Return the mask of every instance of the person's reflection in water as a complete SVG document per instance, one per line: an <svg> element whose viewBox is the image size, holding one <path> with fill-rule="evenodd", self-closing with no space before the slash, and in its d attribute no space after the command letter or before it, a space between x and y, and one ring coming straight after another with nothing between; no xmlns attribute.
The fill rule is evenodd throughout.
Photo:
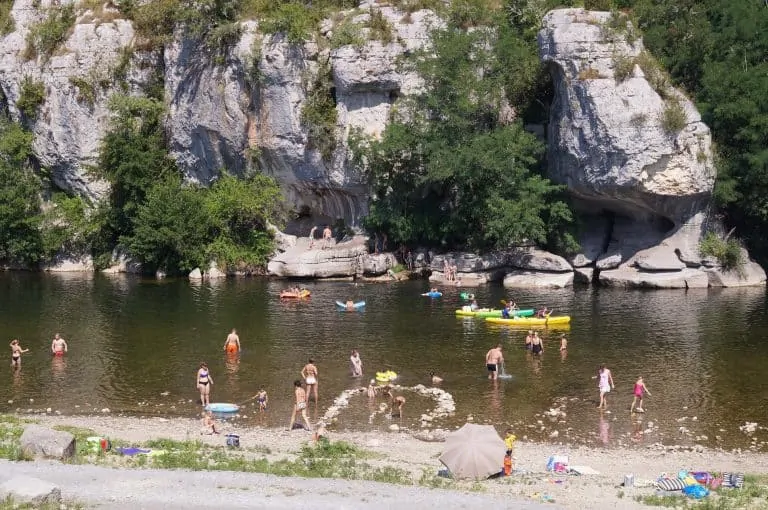
<svg viewBox="0 0 768 510"><path fill-rule="evenodd" d="M239 369L240 359L238 352L233 353L227 352L225 362L225 367L228 374L233 375L237 373Z"/></svg>
<svg viewBox="0 0 768 510"><path fill-rule="evenodd" d="M531 364L532 370L534 374L538 376L541 375L541 368L542 360L540 356L536 355L530 355L528 358Z"/></svg>
<svg viewBox="0 0 768 510"><path fill-rule="evenodd" d="M52 356L52 363L51 367L54 380L58 381L66 376L66 362L65 357L61 356Z"/></svg>
<svg viewBox="0 0 768 510"><path fill-rule="evenodd" d="M599 422L599 441L605 445L608 445L610 440L610 423L601 411Z"/></svg>
<svg viewBox="0 0 768 510"><path fill-rule="evenodd" d="M502 413L501 398L499 388L499 379L491 379L491 386L489 396L489 403L488 407L491 420L495 422L502 421Z"/></svg>
<svg viewBox="0 0 768 510"><path fill-rule="evenodd" d="M633 427L631 439L633 443L638 443L642 442L643 436L643 423L642 418L632 420L632 429Z"/></svg>
<svg viewBox="0 0 768 510"><path fill-rule="evenodd" d="M565 350L560 350L560 355L562 363L563 361L564 363L567 358L567 349L563 349Z"/></svg>

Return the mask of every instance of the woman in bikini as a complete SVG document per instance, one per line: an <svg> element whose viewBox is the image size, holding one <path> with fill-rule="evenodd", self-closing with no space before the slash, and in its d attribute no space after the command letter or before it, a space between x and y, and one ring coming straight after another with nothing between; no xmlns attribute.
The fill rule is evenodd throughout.
<svg viewBox="0 0 768 510"><path fill-rule="evenodd" d="M304 389L300 380L296 380L294 383L295 391L295 402L288 430L293 430L297 412L300 413L302 418L304 421L307 430L311 430L311 427L309 423L306 410L307 404L307 393Z"/></svg>
<svg viewBox="0 0 768 510"><path fill-rule="evenodd" d="M196 386L200 393L201 404L204 406L210 404L209 395L210 397L210 389L213 384L213 381L206 363L202 362L197 373L196 382Z"/></svg>
<svg viewBox="0 0 768 510"><path fill-rule="evenodd" d="M317 404L318 400L318 369L314 364L313 359L310 358L305 366L301 369L301 375L304 379L307 386L306 391L306 402L309 402L310 393L314 393L314 399Z"/></svg>
<svg viewBox="0 0 768 510"><path fill-rule="evenodd" d="M15 339L11 341L10 345L12 353L12 359L11 366L14 368L20 368L21 364L21 354L30 351L27 349L23 349L19 344L19 340Z"/></svg>

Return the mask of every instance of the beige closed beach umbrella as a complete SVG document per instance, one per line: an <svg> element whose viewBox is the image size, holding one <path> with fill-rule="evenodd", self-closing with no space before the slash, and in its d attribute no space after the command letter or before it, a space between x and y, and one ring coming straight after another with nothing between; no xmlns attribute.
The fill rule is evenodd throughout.
<svg viewBox="0 0 768 510"><path fill-rule="evenodd" d="M502 470L506 447L504 442L499 436L494 427L490 425L480 425L468 423L446 437L445 448L439 459L448 469L454 478L484 479Z"/></svg>

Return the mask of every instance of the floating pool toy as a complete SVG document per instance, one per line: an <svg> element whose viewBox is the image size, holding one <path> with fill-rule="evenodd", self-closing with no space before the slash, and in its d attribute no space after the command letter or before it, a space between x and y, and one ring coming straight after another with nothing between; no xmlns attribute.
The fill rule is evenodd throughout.
<svg viewBox="0 0 768 510"><path fill-rule="evenodd" d="M290 291L283 291L279 294L281 299L297 299L306 298L310 297L311 293L308 289L304 289L298 292Z"/></svg>
<svg viewBox="0 0 768 510"><path fill-rule="evenodd" d="M216 413L234 413L239 410L239 406L235 404L229 403L211 403L205 406L205 411L210 411Z"/></svg>
<svg viewBox="0 0 768 510"><path fill-rule="evenodd" d="M361 302L354 303L353 306L355 311L358 311L365 307L366 303L365 301L359 301ZM336 301L336 303L337 307L341 309L341 311L348 311L345 303L338 301Z"/></svg>
<svg viewBox="0 0 768 510"><path fill-rule="evenodd" d="M438 298L442 296L442 292L436 291L429 291L431 292L423 293L422 296L426 296L432 298Z"/></svg>
<svg viewBox="0 0 768 510"><path fill-rule="evenodd" d="M376 372L376 381L384 383L390 382L397 378L397 373L393 371L387 371L383 372Z"/></svg>

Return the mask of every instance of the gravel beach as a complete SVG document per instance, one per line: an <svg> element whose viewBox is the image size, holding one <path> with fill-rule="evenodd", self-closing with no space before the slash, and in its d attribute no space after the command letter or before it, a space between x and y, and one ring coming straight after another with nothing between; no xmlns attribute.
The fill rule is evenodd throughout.
<svg viewBox="0 0 768 510"><path fill-rule="evenodd" d="M117 478L110 482L109 497L118 499L101 501L116 509L138 497L135 503L141 508L158 508L163 500L158 494L171 494L152 484L178 484L185 498L194 498L193 489L184 490L184 484L209 484L213 487L268 487L271 494L270 501L261 502L241 493L250 491L229 489L233 503L226 508L240 508L240 497L248 507L280 508L299 504L301 497L311 498L313 508L394 508L401 502L412 503L424 501L420 506L447 508L469 508L503 501L506 508L539 508L532 504L547 501L546 508L599 509L644 508L633 497L639 494L652 494L654 489L620 487L625 474L633 474L636 481L653 480L663 473L675 473L681 469L708 471L728 471L768 474L768 455L749 452L737 453L706 449L673 449L656 445L633 448L595 448L583 446L566 446L519 441L515 447L515 473L509 478L485 481L470 487L480 493L466 493L364 482L296 479L237 473L186 473L178 471L120 470L121 476L114 477L115 470L90 466L70 466L40 462L20 464L25 473L35 476L34 470L39 469L41 478L49 472L57 480L80 476L86 481L92 468L95 477ZM33 418L45 426L71 426L92 429L102 435L138 444L151 439L199 440L207 444L223 446L224 436L200 435L200 424L198 420L104 416L37 416ZM443 467L438 460L444 444L424 441L404 432L329 432L329 439L346 441L376 454L369 462L374 465L397 467L411 472L417 480L422 473L435 473ZM294 458L301 446L312 439L310 432L259 428L241 428L225 422L223 432L239 434L242 447L258 447L271 460ZM588 466L600 474L554 476L546 471L547 459L554 454L567 455L571 466ZM179 495L170 495L166 508L205 507L204 489L199 500L173 501ZM66 496L95 501L87 488L76 489L61 481ZM329 502L316 498L325 491ZM293 491L289 497L280 493L289 489ZM59 475L59 471L82 474ZM0 468L5 471L11 466L4 463ZM127 480L121 490L119 480Z"/></svg>

